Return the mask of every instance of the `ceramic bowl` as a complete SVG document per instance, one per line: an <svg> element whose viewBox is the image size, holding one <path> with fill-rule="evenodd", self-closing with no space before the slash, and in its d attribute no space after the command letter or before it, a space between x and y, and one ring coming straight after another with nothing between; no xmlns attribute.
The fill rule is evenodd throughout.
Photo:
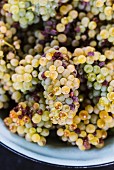
<svg viewBox="0 0 114 170"><path fill-rule="evenodd" d="M53 136L45 147L41 147L36 144L30 143L21 137L20 137L15 134L10 133L4 124L2 118L0 118L0 138L1 144L5 145L8 148L16 153L35 161L39 161L52 164L64 166L77 167L93 167L104 166L108 164L112 164L114 161L114 137L112 138L107 139L105 143L105 147L102 149L97 149L93 148L92 150L88 151L81 151L76 147L71 146L67 146L63 143L58 140L54 137Z"/></svg>

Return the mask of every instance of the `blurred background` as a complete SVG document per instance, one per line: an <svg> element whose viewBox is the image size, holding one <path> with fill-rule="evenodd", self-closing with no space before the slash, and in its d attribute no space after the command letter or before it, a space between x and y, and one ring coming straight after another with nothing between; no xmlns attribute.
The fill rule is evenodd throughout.
<svg viewBox="0 0 114 170"><path fill-rule="evenodd" d="M69 168L61 167L57 167L49 165L42 163L34 162L20 156L8 150L2 146L0 144L0 170L68 170L66 169L70 170L70 169L72 170L76 168ZM112 165L108 166L99 168L95 168L95 170L114 170L114 165ZM82 168L78 168L79 170L83 170ZM89 168L88 170L94 170L90 168Z"/></svg>

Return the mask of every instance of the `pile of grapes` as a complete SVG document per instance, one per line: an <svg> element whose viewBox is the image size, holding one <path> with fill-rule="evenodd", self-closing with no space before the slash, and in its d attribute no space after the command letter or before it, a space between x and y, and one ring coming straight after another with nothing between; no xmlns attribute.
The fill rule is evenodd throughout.
<svg viewBox="0 0 114 170"><path fill-rule="evenodd" d="M86 150L90 149L94 146L101 149L104 145L104 140L109 136L110 132L114 127L114 0L2 0L0 3L0 104L1 114L4 114L4 109L7 109L8 114L4 121L5 124L12 133L16 133L20 136L25 138L27 141L36 143L41 146L45 146L47 137L50 138L50 134L55 131L59 139L68 144L78 146L80 150Z"/></svg>

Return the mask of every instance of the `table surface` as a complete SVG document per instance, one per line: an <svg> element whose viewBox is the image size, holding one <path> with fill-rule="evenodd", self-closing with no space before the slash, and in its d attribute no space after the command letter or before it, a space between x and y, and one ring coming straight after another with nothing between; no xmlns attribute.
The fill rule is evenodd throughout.
<svg viewBox="0 0 114 170"><path fill-rule="evenodd" d="M29 160L18 155L17 155L3 147L3 146L0 145L0 170L65 170L69 169L68 170L72 169L72 170L75 168L65 168L52 166L40 163L37 163ZM95 168L95 170L114 170L114 165L112 165L110 166L98 168ZM88 170L94 170L89 168ZM79 169L82 170L84 169Z"/></svg>

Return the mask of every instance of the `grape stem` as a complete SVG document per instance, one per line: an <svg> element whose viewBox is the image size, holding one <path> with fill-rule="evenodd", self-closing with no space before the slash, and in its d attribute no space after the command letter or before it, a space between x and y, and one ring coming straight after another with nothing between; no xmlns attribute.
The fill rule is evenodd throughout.
<svg viewBox="0 0 114 170"><path fill-rule="evenodd" d="M30 10L35 11L35 7L33 6L29 7L26 9L28 10L32 9Z"/></svg>
<svg viewBox="0 0 114 170"><path fill-rule="evenodd" d="M4 44L10 47L14 50L14 51L16 55L16 51L14 47L14 46L5 41L4 40Z"/></svg>

